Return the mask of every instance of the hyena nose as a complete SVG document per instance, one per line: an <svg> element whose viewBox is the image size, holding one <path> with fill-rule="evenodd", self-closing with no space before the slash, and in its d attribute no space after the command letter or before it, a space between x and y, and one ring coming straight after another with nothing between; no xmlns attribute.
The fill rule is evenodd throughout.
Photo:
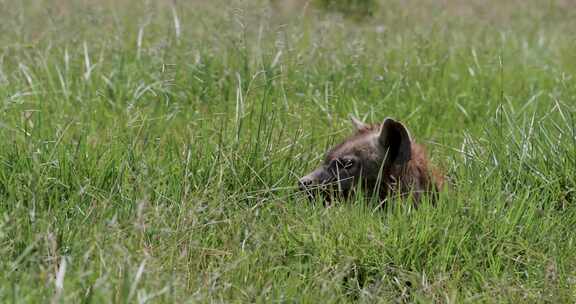
<svg viewBox="0 0 576 304"><path fill-rule="evenodd" d="M311 178L307 177L302 177L298 182L299 189L302 191L307 190L313 184L313 180Z"/></svg>

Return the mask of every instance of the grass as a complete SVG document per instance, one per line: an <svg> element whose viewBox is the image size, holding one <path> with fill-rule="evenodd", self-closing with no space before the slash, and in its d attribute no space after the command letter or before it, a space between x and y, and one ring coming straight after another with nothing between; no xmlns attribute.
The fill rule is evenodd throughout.
<svg viewBox="0 0 576 304"><path fill-rule="evenodd" d="M482 1L437 3L430 1L379 1L379 10L365 21L351 20L335 14L314 11L292 15L272 10L262 1L171 2L167 1L54 1L50 6L39 0L17 2L0 2L0 262L0 302L167 302L512 302L574 302L576 298L576 99L575 14L570 1ZM348 113L376 123L389 115L405 122L418 142L426 145L433 162L443 169L451 182L434 207L426 204L416 210L398 200L387 210L376 210L360 200L325 208L294 192L297 178L316 166L325 149L351 132Z"/></svg>

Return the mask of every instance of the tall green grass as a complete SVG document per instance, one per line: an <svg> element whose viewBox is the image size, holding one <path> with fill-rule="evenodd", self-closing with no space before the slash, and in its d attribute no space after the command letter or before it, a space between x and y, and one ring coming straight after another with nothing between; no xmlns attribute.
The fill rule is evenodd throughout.
<svg viewBox="0 0 576 304"><path fill-rule="evenodd" d="M0 2L0 302L308 302L573 302L576 297L576 200L576 112L574 12L569 2L501 1L438 4L426 1L380 1L371 19L358 21L319 11L285 16L259 1L168 2L141 1L42 1ZM404 202L394 200L386 210L375 209L360 199L327 208L311 203L295 191L296 179L318 164L325 150L352 131L346 116L351 113L375 123L390 115L406 123L416 140L426 146L433 163L444 170L450 183L434 206L426 203L416 210Z"/></svg>

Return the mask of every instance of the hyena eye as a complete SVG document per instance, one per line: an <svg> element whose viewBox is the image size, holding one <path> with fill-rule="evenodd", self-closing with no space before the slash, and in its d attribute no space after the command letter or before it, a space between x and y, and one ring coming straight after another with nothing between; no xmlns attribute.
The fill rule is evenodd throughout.
<svg viewBox="0 0 576 304"><path fill-rule="evenodd" d="M349 169L353 167L354 165L354 160L349 158L339 158L341 159L337 159L337 162L338 168L343 169Z"/></svg>

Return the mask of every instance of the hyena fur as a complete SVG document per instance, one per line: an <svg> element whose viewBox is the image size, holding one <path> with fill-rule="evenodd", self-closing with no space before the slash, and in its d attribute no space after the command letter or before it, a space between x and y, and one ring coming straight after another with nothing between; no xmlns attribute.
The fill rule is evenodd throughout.
<svg viewBox="0 0 576 304"><path fill-rule="evenodd" d="M413 141L408 130L402 123L387 117L382 124L366 124L353 117L350 118L357 132L327 152L320 167L298 180L299 189L305 192L312 198L317 194L322 194L325 200L329 202L336 196L343 198L348 198L354 193L357 187L362 187L365 194L370 196L377 195L381 202L394 195L413 198L416 203L420 201L424 193L434 194L430 198L433 198L444 182L442 176L429 167L425 149Z"/></svg>

